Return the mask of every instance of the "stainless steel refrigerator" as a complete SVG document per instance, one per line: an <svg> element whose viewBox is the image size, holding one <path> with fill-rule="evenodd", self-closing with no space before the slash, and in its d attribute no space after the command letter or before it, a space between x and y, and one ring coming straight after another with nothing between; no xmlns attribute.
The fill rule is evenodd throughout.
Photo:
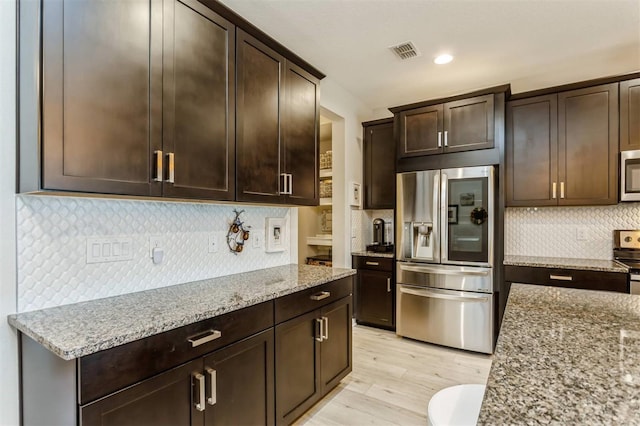
<svg viewBox="0 0 640 426"><path fill-rule="evenodd" d="M486 353L493 353L494 303L493 267L494 225L494 166L484 166L403 173L397 174L397 198L396 211L397 235L396 239L397 275L397 335L451 347Z"/></svg>

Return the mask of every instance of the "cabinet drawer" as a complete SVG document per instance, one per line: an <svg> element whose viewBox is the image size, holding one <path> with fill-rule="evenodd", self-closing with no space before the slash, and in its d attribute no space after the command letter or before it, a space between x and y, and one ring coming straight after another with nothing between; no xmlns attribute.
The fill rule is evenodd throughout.
<svg viewBox="0 0 640 426"><path fill-rule="evenodd" d="M388 258L368 256L353 256L353 268L358 269L364 269L385 271L392 272L393 270L393 264L394 262L392 258Z"/></svg>
<svg viewBox="0 0 640 426"><path fill-rule="evenodd" d="M352 293L352 276L327 283L288 295L279 298L275 300L275 320L276 324L283 322L326 305Z"/></svg>
<svg viewBox="0 0 640 426"><path fill-rule="evenodd" d="M273 326L273 300L178 328L84 357L78 361L79 377L79 394L80 404L84 404L124 387L135 383L180 364L205 354ZM211 339L214 335L211 331L221 332L219 337Z"/></svg>
<svg viewBox="0 0 640 426"><path fill-rule="evenodd" d="M510 282L545 285L551 286L595 290L622 292L628 292L627 273L581 270L558 268L546 268L511 266L505 266L505 281Z"/></svg>

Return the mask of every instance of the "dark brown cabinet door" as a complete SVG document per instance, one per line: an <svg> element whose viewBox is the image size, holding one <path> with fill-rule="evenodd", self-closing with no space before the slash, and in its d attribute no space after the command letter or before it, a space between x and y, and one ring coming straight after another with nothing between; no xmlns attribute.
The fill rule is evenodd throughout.
<svg viewBox="0 0 640 426"><path fill-rule="evenodd" d="M399 157L409 157L436 154L442 153L443 149L443 105L439 104L406 111L402 111L399 115L400 126L399 139Z"/></svg>
<svg viewBox="0 0 640 426"><path fill-rule="evenodd" d="M156 35L162 34L162 2L141 0L85 1L64 0L43 3L43 117L42 188L49 189L136 195L159 195L161 185L152 181L152 152L161 149L162 123L159 113L162 109L162 42Z"/></svg>
<svg viewBox="0 0 640 426"><path fill-rule="evenodd" d="M320 366L320 344L315 338L319 338L318 328L319 310L295 318L276 326L275 331L276 399L276 424L289 424L315 403L321 397Z"/></svg>
<svg viewBox="0 0 640 426"><path fill-rule="evenodd" d="M205 425L273 425L275 420L274 411L274 332L272 328L266 331L215 352L204 359L204 374L206 378L206 394L207 400L205 412Z"/></svg>
<svg viewBox="0 0 640 426"><path fill-rule="evenodd" d="M320 358L321 384L323 395L329 389L333 388L343 378L352 371L352 315L353 309L351 296L339 300L321 309L321 318L324 322L324 337L320 347Z"/></svg>
<svg viewBox="0 0 640 426"><path fill-rule="evenodd" d="M163 70L164 86L163 113L164 117L163 148L165 155L172 153L173 159L166 157L166 161L173 161L173 179L166 175L163 187L163 196L226 200L233 200L235 196L235 135L234 100L235 26L195 0L164 1L164 65Z"/></svg>
<svg viewBox="0 0 640 426"><path fill-rule="evenodd" d="M444 152L454 152L490 148L494 147L494 95L490 94L472 98L455 101L444 104Z"/></svg>
<svg viewBox="0 0 640 426"><path fill-rule="evenodd" d="M197 394L197 381L194 376L202 371L202 359L197 360L180 366L92 403L80 407L80 425L85 426L156 426L195 425L202 424L204 413L197 410L192 402L198 396L192 396L192 392Z"/></svg>
<svg viewBox="0 0 640 426"><path fill-rule="evenodd" d="M318 205L319 199L319 144L319 81L310 74L294 64L287 62L286 67L285 92L285 109L282 132L283 136L283 143L282 158L285 173L290 175L289 181L291 187L286 201L293 204L304 205Z"/></svg>
<svg viewBox="0 0 640 426"><path fill-rule="evenodd" d="M364 209L392 209L395 205L395 188L396 184L395 169L395 145L393 135L393 120L391 118L388 122L364 126L364 184L365 188L364 195Z"/></svg>
<svg viewBox="0 0 640 426"><path fill-rule="evenodd" d="M618 165L618 83L611 84L558 93L558 133L559 156L558 178L560 182L558 205L617 204Z"/></svg>
<svg viewBox="0 0 640 426"><path fill-rule="evenodd" d="M281 101L283 90L281 77L284 72L284 58L251 36L238 29L236 35L236 169L236 200L241 201L270 202L283 202L280 194L282 181L280 149Z"/></svg>
<svg viewBox="0 0 640 426"><path fill-rule="evenodd" d="M361 268L358 272L356 284L357 303L356 320L359 322L381 326L387 328L393 328L395 325L394 316L395 298L394 300L395 287L392 274L391 272L372 271Z"/></svg>
<svg viewBox="0 0 640 426"><path fill-rule="evenodd" d="M620 151L640 149L640 79L627 80L620 83Z"/></svg>
<svg viewBox="0 0 640 426"><path fill-rule="evenodd" d="M507 189L507 206L538 206L557 205L559 185L557 174L558 156L557 127L557 95L554 94L509 102L507 106L506 143Z"/></svg>

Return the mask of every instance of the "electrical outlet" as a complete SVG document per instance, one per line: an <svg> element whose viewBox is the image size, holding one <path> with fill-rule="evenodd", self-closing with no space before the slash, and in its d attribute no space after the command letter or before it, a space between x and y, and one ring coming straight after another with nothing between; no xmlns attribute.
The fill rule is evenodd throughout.
<svg viewBox="0 0 640 426"><path fill-rule="evenodd" d="M587 238L588 229L586 227L582 227L580 226L576 228L576 240L581 241L585 241L589 238Z"/></svg>
<svg viewBox="0 0 640 426"><path fill-rule="evenodd" d="M219 239L217 235L212 233L213 234L209 234L208 239L208 252L211 253L217 253L219 249Z"/></svg>
<svg viewBox="0 0 640 426"><path fill-rule="evenodd" d="M153 258L154 252L153 250L156 248L162 248L162 241L160 236L150 236L149 239L149 257Z"/></svg>
<svg viewBox="0 0 640 426"><path fill-rule="evenodd" d="M253 232L251 232L251 236L253 245L253 248L257 248L258 249L262 247L263 241L263 237L262 233L257 230L253 230Z"/></svg>

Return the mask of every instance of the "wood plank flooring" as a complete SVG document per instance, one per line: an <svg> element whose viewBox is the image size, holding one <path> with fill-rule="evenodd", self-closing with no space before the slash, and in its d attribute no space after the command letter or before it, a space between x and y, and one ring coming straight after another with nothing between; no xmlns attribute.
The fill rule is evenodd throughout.
<svg viewBox="0 0 640 426"><path fill-rule="evenodd" d="M441 347L397 337L394 332L357 325L353 327L353 371L341 384L294 423L311 426L322 425L425 425L428 401L439 390L449 386L466 383L486 384L491 364L490 356Z"/></svg>

